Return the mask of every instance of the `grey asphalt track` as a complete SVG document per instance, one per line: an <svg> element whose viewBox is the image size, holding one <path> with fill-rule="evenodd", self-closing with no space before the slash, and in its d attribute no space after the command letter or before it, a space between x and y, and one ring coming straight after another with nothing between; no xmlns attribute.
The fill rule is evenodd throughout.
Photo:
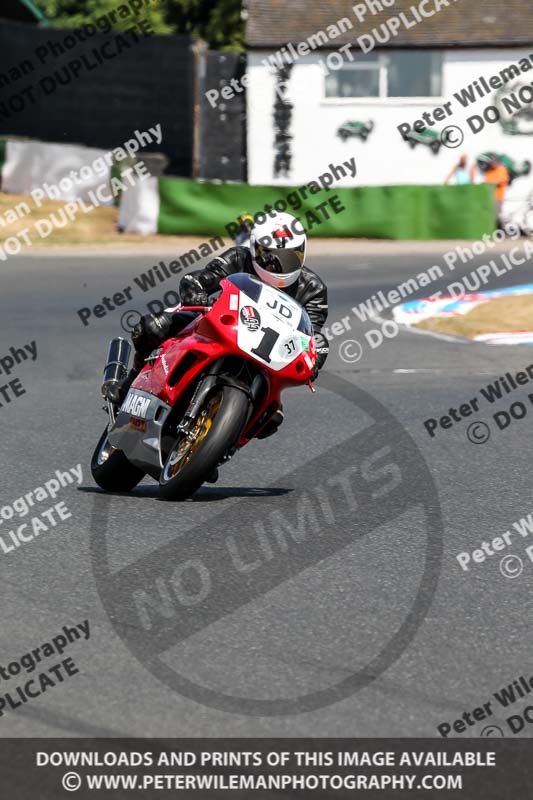
<svg viewBox="0 0 533 800"><path fill-rule="evenodd" d="M437 727L491 701L490 712L467 718L454 735L479 736L493 723L512 736L506 718L527 706L527 696L505 709L492 695L520 676L532 676L531 638L533 558L527 556L528 539L515 531L510 545L463 571L455 556L500 536L533 510L531 486L532 408L526 385L431 438L422 424L472 400L488 382L533 365L533 348L466 344L403 331L372 351L364 335L379 323L360 323L350 309L379 290L386 291L442 260L442 251L401 256L358 254L319 258L309 262L328 281L331 322L349 317L350 330L332 339L331 357L314 396L305 387L286 394L286 421L276 437L249 445L221 470L220 480L183 505L161 502L153 481L145 481L128 496L106 496L94 486L89 469L91 453L105 424L98 386L109 338L121 334L121 315L176 287L170 280L145 296L137 287L129 303L84 327L75 312L123 289L160 258L35 255L14 259L1 266L0 357L35 340L38 358L0 376L0 385L18 378L27 393L2 406L0 509L54 477L54 471L83 465L83 480L32 509L32 515L63 501L72 516L9 553L0 552L1 595L0 664L5 666L60 633L63 626L90 620L90 640L71 643L61 658L72 657L80 672L15 710L5 708L0 720L0 736L438 736ZM527 416L499 432L491 415L523 399ZM533 263L492 282L493 287L533 281ZM486 421L492 434L486 444L473 444L465 433L474 420ZM338 349L347 338L366 345L356 363L343 362ZM24 673L0 681L2 695L33 677ZM515 576L517 561L500 564L507 555L519 555L524 571ZM10 521L1 521L0 537L9 542ZM62 659L51 657L37 667L41 671ZM464 273L484 262L481 257L463 269ZM528 723L518 735L531 735Z"/></svg>

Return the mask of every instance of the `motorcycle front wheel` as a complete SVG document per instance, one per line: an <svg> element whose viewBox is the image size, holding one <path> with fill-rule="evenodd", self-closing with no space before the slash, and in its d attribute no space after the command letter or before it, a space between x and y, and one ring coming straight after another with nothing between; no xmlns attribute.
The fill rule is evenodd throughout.
<svg viewBox="0 0 533 800"><path fill-rule="evenodd" d="M205 481L231 448L236 444L248 418L250 406L250 399L243 391L233 386L223 385L216 388L204 402L188 435L180 434L167 458L160 477L160 488L162 497L169 500L184 500L190 497Z"/></svg>

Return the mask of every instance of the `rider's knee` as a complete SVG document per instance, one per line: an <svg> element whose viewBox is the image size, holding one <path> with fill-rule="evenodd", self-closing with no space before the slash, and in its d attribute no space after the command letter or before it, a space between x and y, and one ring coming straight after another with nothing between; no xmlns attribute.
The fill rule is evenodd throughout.
<svg viewBox="0 0 533 800"><path fill-rule="evenodd" d="M132 341L137 352L145 357L169 337L172 319L170 314L164 312L160 314L150 314L143 316L132 332Z"/></svg>

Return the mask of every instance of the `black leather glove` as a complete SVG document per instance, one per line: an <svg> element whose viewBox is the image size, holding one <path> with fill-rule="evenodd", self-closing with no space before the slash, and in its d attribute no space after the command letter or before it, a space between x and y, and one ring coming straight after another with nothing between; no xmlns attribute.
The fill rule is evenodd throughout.
<svg viewBox="0 0 533 800"><path fill-rule="evenodd" d="M182 294L182 304L185 306L205 306L209 305L208 300L208 294L204 291L200 291L196 292L191 292L186 294L185 297Z"/></svg>
<svg viewBox="0 0 533 800"><path fill-rule="evenodd" d="M136 350L143 358L147 358L153 350L163 343L169 337L172 318L172 314L164 312L158 315L152 314L143 316L140 321L134 328L132 332L132 341Z"/></svg>
<svg viewBox="0 0 533 800"><path fill-rule="evenodd" d="M208 296L202 285L198 279L191 275L186 275L182 280L180 284L180 295L183 306L192 306L199 305L204 306L208 305Z"/></svg>

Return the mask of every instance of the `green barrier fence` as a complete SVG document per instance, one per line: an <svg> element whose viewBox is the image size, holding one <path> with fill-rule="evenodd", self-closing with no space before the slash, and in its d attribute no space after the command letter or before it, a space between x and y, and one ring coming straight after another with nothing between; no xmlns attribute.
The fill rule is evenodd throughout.
<svg viewBox="0 0 533 800"><path fill-rule="evenodd" d="M287 201L287 212L298 216L311 237L361 237L399 240L478 239L494 230L496 219L493 187L485 184L461 186L422 186L414 185L343 188L323 190L302 200L298 193L300 187L254 186L242 184L195 182L187 179L161 178L159 182L160 206L158 229L162 234L228 235L226 228L243 210L254 214L263 210L266 204L273 206L278 201ZM337 203L345 210L336 213L332 206ZM316 208L325 202L322 212Z"/></svg>

